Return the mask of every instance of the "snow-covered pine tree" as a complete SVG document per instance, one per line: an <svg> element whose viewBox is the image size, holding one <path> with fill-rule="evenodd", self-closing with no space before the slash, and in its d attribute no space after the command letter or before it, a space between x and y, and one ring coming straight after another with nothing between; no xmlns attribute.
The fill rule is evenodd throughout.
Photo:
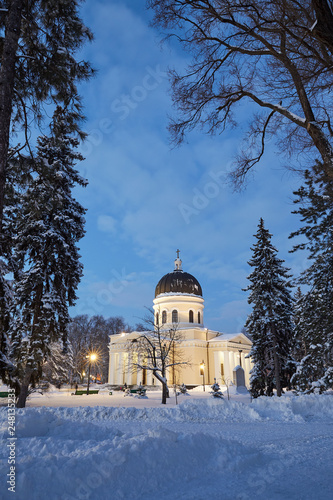
<svg viewBox="0 0 333 500"><path fill-rule="evenodd" d="M301 360L306 353L306 347L304 343L302 333L304 325L303 322L304 319L303 312L304 305L303 304L304 295L303 295L300 287L298 286L294 296L294 311L293 318L294 328L293 353L293 357L296 363Z"/></svg>
<svg viewBox="0 0 333 500"><path fill-rule="evenodd" d="M13 297L11 284L6 277L9 271L5 261L0 258L0 378L6 382L9 373L12 367L8 357L9 347L8 338L8 334L10 318L10 312L12 305L12 297Z"/></svg>
<svg viewBox="0 0 333 500"><path fill-rule="evenodd" d="M180 392L185 395L188 394L187 388L185 384L183 382L182 384L179 388Z"/></svg>
<svg viewBox="0 0 333 500"><path fill-rule="evenodd" d="M300 215L303 225L301 229L291 234L291 238L295 236L304 236L307 241L294 246L293 250L306 249L309 253L310 266L302 273L299 282L310 287L299 300L298 311L297 337L302 343L302 349L297 359L298 363L297 372L293 377L292 381L296 389L301 392L323 391L328 388L333 387L333 249L333 179L326 176L321 172L320 166L315 166L312 172L308 171L305 174L305 185L295 192L296 198L294 203L300 206L294 213Z"/></svg>
<svg viewBox="0 0 333 500"><path fill-rule="evenodd" d="M333 372L332 367L328 362L328 356L326 352L327 346L325 340L327 329L325 323L325 318L327 317L325 304L323 302L323 293L318 290L313 290L303 295L299 303L300 312L299 317L299 321L296 327L296 339L301 341L298 352L295 350L297 365L297 371L293 376L291 381L293 386L297 392L312 392L316 390L321 392L333 385Z"/></svg>
<svg viewBox="0 0 333 500"><path fill-rule="evenodd" d="M20 176L20 171L13 181L12 174L13 158L19 166L21 153L30 156L34 148L30 140L29 127L36 127L42 122L45 111L43 107L45 103L70 107L78 115L74 125L82 138L85 134L80 130L81 106L77 86L78 82L89 78L94 72L87 61L75 57L85 42L92 39L92 33L83 23L79 14L81 0L52 0L48 1L36 0L0 0L0 27L1 31L0 44L0 262L0 375L5 381L13 368L8 361L8 348L7 329L12 295L7 277L8 273L12 273L11 263L8 259L8 251L10 239L6 218L9 213L11 218L12 199L8 205L8 194L17 183ZM15 133L23 128L25 132L25 144L14 144Z"/></svg>
<svg viewBox="0 0 333 500"><path fill-rule="evenodd" d="M70 381L70 376L73 371L74 367L73 362L73 354L70 344L65 353L64 351L62 342L53 342L49 347L49 351L50 353L47 359L42 368L42 379L60 388L61 385Z"/></svg>
<svg viewBox="0 0 333 500"><path fill-rule="evenodd" d="M76 298L76 290L82 274L82 265L79 260L77 242L84 236L85 210L72 196L72 190L76 185L85 186L86 182L78 173L75 167L76 162L83 159L75 149L79 143L73 133L75 117L58 106L54 114L49 137L44 136L39 138L36 158L36 175L22 198L22 210L17 222L17 234L14 240L14 255L17 267L15 271L15 320L12 324L12 336L11 355L15 367L16 385L19 394L18 407L24 407L30 386L34 386L41 377L43 365L50 353L50 347L52 343L61 341L65 350L67 339L67 329L69 321L68 306L74 305Z"/></svg>
<svg viewBox="0 0 333 500"><path fill-rule="evenodd" d="M92 39L92 33L83 23L79 14L81 0L5 0L0 0L1 9L0 22L1 35L0 52L0 217L0 234L2 230L2 219L5 185L7 181L8 151L11 144L11 134L17 125L28 130L31 123L35 126L41 122L44 114L43 103L52 103L65 106L79 105L77 83L92 76L92 69L87 62L76 56L85 42ZM28 144L30 134L26 133L26 139ZM80 122L75 122L78 131Z"/></svg>
<svg viewBox="0 0 333 500"><path fill-rule="evenodd" d="M210 391L210 395L211 393L213 397L223 399L224 397L219 385L216 380L216 378L214 378L214 383L211 387L212 391Z"/></svg>
<svg viewBox="0 0 333 500"><path fill-rule="evenodd" d="M137 392L138 396L144 398L142 397L146 397L146 389L142 386L141 381L137 390Z"/></svg>
<svg viewBox="0 0 333 500"><path fill-rule="evenodd" d="M11 271L11 248L12 250L11 239L12 235L9 226L7 218L7 214L5 211L4 216L3 226L6 230L0 236L2 243L0 246L3 250L1 255L0 253L0 377L3 382L8 382L9 375L13 367L8 359L9 347L8 334L11 314L11 310L13 305L13 293L12 284L8 277ZM8 199L8 194L6 198Z"/></svg>
<svg viewBox="0 0 333 500"><path fill-rule="evenodd" d="M8 183L6 184L5 197L5 205L3 217L3 230L0 236L2 253L0 253L0 376L3 382L8 383L10 377L13 370L13 366L8 357L9 351L9 344L8 335L14 297L13 280L14 265L13 254L13 239L15 232L16 221L21 205L20 201L21 193L25 190L30 177L29 171L30 167L29 162L22 162L12 159L8 164L7 169Z"/></svg>
<svg viewBox="0 0 333 500"><path fill-rule="evenodd" d="M251 392L254 398L263 395L273 395L273 388L276 388L277 395L281 397L283 378L288 375L287 371L290 360L291 345L293 332L292 314L293 310L293 301L290 290L291 286L289 270L282 265L284 261L277 257L277 251L271 243L271 234L264 226L264 222L261 218L255 237L257 241L252 249L254 255L248 264L254 269L248 278L251 283L244 291L250 291L248 302L253 306L252 313L248 316L245 326L251 337L253 343L250 355L254 366L251 372Z"/></svg>

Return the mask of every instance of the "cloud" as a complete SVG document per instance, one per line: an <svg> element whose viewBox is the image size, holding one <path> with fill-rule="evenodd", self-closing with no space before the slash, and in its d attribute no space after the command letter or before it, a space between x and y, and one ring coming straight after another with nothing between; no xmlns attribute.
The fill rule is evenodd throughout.
<svg viewBox="0 0 333 500"><path fill-rule="evenodd" d="M85 49L85 54L98 70L97 77L81 87L88 117L85 129L91 135L81 149L87 160L81 164L82 174L88 177L89 185L85 190L78 190L79 201L87 208L87 235L81 243L85 274L79 289L81 309L89 308L99 314L111 315L140 316L144 305L151 305L155 286L161 276L172 270L176 249L180 248L184 269L195 275L202 284L206 300L207 327L210 317L215 329L236 330L235 320L246 305L246 294L240 290L245 286L249 268L248 263L259 218L263 217L282 258L297 271L305 266L304 256L287 255L292 245L286 236L297 227L297 218L291 215L291 193L300 180L281 172L279 161L270 143L263 161L243 192L237 193L225 181L232 160L239 147L241 134L238 128L213 138L194 131L180 148L171 149L167 130L168 114L173 114L165 71L168 66L183 66L187 58L180 52L167 48L161 51L154 32L148 25L144 2L99 0L84 4L85 21L95 31L95 42ZM115 268L122 276L122 269L126 269L126 278L120 278L121 292L114 293L118 283L112 273ZM244 105L244 121L248 117Z"/></svg>
<svg viewBox="0 0 333 500"><path fill-rule="evenodd" d="M212 324L215 324L220 330L222 329L226 333L237 333L241 331L246 321L248 315L250 311L246 298L242 300L235 300L227 302L221 306L218 310L219 313L217 317L212 317Z"/></svg>
<svg viewBox="0 0 333 500"><path fill-rule="evenodd" d="M116 221L112 216L106 215L99 215L97 221L97 226L99 230L103 232L114 233L116 229Z"/></svg>

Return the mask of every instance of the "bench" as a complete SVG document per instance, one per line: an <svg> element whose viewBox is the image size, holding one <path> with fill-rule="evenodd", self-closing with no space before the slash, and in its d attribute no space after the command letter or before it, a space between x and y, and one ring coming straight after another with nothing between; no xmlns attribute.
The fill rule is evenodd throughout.
<svg viewBox="0 0 333 500"><path fill-rule="evenodd" d="M0 392L0 398L8 398L8 392Z"/></svg>
<svg viewBox="0 0 333 500"><path fill-rule="evenodd" d="M76 390L75 393L72 394L76 395L82 395L87 394L87 390ZM98 394L99 392L99 390L90 390L89 388L89 394Z"/></svg>
<svg viewBox="0 0 333 500"><path fill-rule="evenodd" d="M130 389L130 393L132 394L136 394L141 390L137 389ZM144 396L146 393L146 389L145 388L143 389L142 390Z"/></svg>

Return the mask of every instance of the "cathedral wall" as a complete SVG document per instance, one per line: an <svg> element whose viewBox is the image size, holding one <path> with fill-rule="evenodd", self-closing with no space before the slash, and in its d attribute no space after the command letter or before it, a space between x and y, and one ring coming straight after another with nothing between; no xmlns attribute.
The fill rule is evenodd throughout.
<svg viewBox="0 0 333 500"><path fill-rule="evenodd" d="M233 371L235 367L241 364L245 371L245 381L248 386L250 380L251 360L245 357L249 352L251 346L244 343L226 340L207 343L205 339L211 332L204 329L193 329L184 330L185 339L179 346L181 360L189 364L178 367L170 368L167 377L170 387L174 382L178 384L185 383L185 385L202 385L203 377L200 371L200 364L204 361L205 385L212 385L215 377L219 384L231 383L233 379ZM119 343L113 341L110 351L109 374L109 383L115 385L122 385L126 382L128 386L142 383L146 385L160 385L149 370L143 370L133 366L138 362L137 353L130 354L125 350L124 339L119 338ZM195 334L200 334L203 338L195 338ZM140 334L140 332L132 332L131 336ZM242 351L240 354L240 346Z"/></svg>

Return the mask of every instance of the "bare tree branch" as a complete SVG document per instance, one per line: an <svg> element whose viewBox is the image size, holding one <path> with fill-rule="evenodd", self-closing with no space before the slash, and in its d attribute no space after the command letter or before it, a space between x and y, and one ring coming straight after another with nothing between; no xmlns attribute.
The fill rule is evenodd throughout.
<svg viewBox="0 0 333 500"><path fill-rule="evenodd" d="M247 99L259 107L271 110L267 124L274 130L276 141L286 153L304 154L303 159L321 157L323 167L333 175L333 157L332 134L329 117L331 107L330 90L333 84L333 54L330 43L333 30L333 19L331 3L324 0L253 0L247 2L243 0L148 0L148 4L155 12L153 24L167 31L167 37L175 36L192 56L192 63L181 73L170 71L174 102L180 114L172 121L169 127L174 144L180 144L188 132L198 127L206 129L210 134L224 131L227 127L235 126L239 103ZM241 154L236 160L234 180L244 180L248 171L262 158L267 127L263 127L257 137L259 153L244 163ZM255 124L255 116L249 122L249 131ZM253 138L248 135L246 139L252 142ZM242 149L247 149L247 141Z"/></svg>

